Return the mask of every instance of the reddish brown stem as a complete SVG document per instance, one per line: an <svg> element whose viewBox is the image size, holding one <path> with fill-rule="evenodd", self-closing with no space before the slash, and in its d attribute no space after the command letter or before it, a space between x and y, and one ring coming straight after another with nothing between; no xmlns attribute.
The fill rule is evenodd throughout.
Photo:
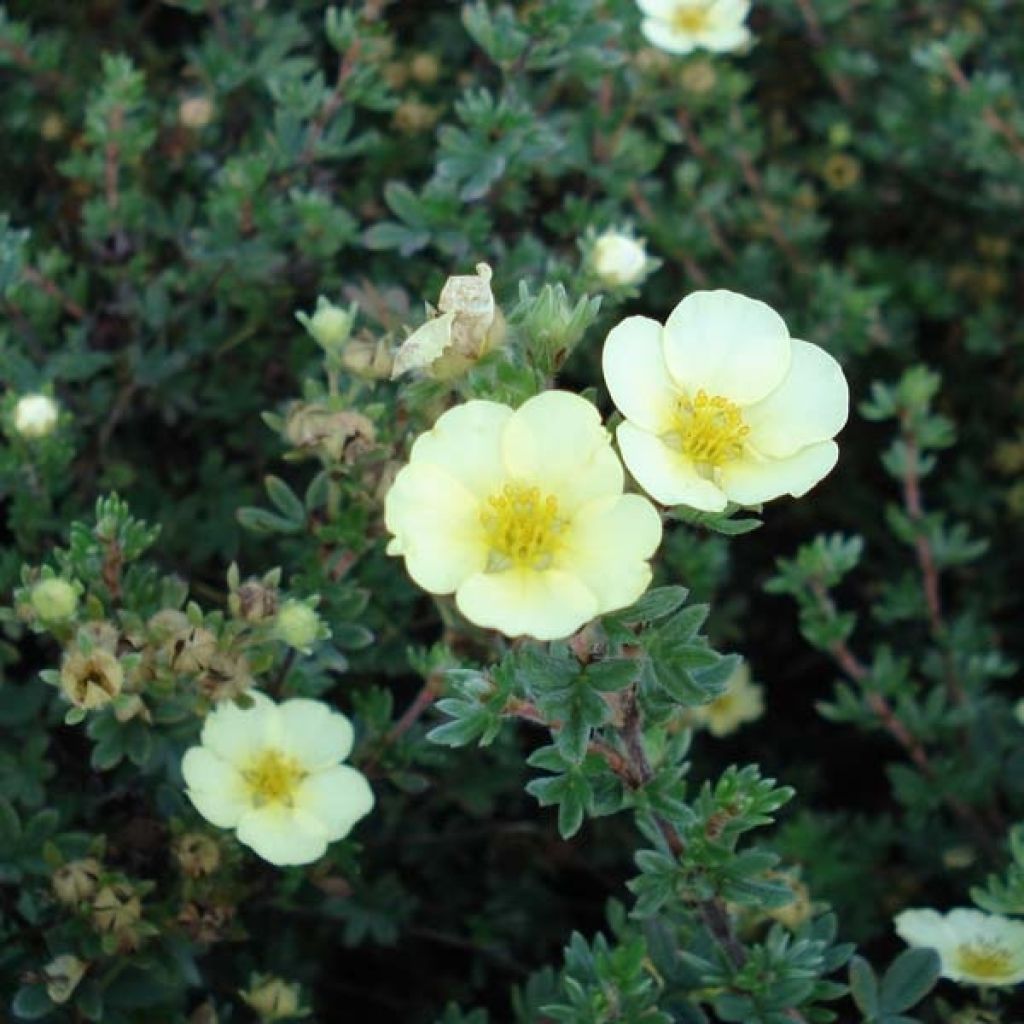
<svg viewBox="0 0 1024 1024"><path fill-rule="evenodd" d="M761 176L747 153L739 151L738 158L744 180L754 196L769 233L776 245L786 257L794 271L802 272L803 268L799 254L783 231L781 225L781 217L776 207L768 198Z"/></svg>
<svg viewBox="0 0 1024 1024"><path fill-rule="evenodd" d="M86 314L84 309L63 292L57 284L34 268L28 267L22 272L25 280L37 287L58 302L68 315L77 320L85 319Z"/></svg>
<svg viewBox="0 0 1024 1024"><path fill-rule="evenodd" d="M1010 123L1003 118L992 106L988 105L981 109L982 118L991 130L1004 139L1013 153L1020 159L1024 161L1024 142ZM969 79L952 54L947 52L944 58L944 65L951 80L961 92L969 91L971 84Z"/></svg>
<svg viewBox="0 0 1024 1024"><path fill-rule="evenodd" d="M796 0L802 18L812 43L816 48L821 49L825 47L827 43L826 37L812 0ZM843 76L834 73L826 72L826 76L842 103L846 106L851 105L854 99L854 92L853 87L849 80Z"/></svg>

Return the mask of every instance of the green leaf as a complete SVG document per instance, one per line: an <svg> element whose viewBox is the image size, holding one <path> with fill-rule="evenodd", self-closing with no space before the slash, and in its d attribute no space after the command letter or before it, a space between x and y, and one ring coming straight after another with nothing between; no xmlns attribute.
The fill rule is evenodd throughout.
<svg viewBox="0 0 1024 1024"><path fill-rule="evenodd" d="M284 481L274 475L267 475L264 480L265 487L270 500L284 517L299 526L305 523L306 517L306 510L303 502Z"/></svg>
<svg viewBox="0 0 1024 1024"><path fill-rule="evenodd" d="M849 970L849 981L852 998L860 1011L867 1017L873 1017L877 1015L879 1008L879 995L877 978L870 964L862 957L856 956L850 961Z"/></svg>
<svg viewBox="0 0 1024 1024"><path fill-rule="evenodd" d="M584 675L585 682L600 692L610 692L620 690L627 686L637 678L640 667L634 659L610 659L589 665L585 670Z"/></svg>
<svg viewBox="0 0 1024 1024"><path fill-rule="evenodd" d="M686 587L678 586L667 586L649 590L631 607L618 614L625 623L634 624L651 622L669 615L684 603L689 593Z"/></svg>
<svg viewBox="0 0 1024 1024"><path fill-rule="evenodd" d="M886 1014L898 1014L916 1005L932 990L939 978L941 967L940 959L935 950L928 948L910 948L898 956L883 976L879 993L880 1011Z"/></svg>
<svg viewBox="0 0 1024 1024"><path fill-rule="evenodd" d="M15 995L11 1005L12 1013L17 1017L24 1020L36 1020L44 1017L53 1011L54 1005L47 994L45 987L40 984L22 985Z"/></svg>

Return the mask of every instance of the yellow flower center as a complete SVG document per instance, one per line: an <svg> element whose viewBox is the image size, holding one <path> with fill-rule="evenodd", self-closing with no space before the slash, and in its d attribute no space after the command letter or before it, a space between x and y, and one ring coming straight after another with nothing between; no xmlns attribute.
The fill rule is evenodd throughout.
<svg viewBox="0 0 1024 1024"><path fill-rule="evenodd" d="M742 454L746 437L750 428L745 424L739 407L724 397L709 395L701 389L692 401L684 396L677 404L674 426L665 439L699 466L718 467L737 458Z"/></svg>
<svg viewBox="0 0 1024 1024"><path fill-rule="evenodd" d="M995 981L1003 978L1010 973L1012 966L1012 957L1009 951L995 943L982 941L972 944L968 944L957 947L954 954L955 963L958 970L974 979Z"/></svg>
<svg viewBox="0 0 1024 1024"><path fill-rule="evenodd" d="M297 786L305 777L306 773L295 759L274 749L268 749L255 757L243 773L243 777L249 788L251 796L258 806L274 803L292 804Z"/></svg>
<svg viewBox="0 0 1024 1024"><path fill-rule="evenodd" d="M488 571L501 571L511 567L544 569L550 566L566 523L559 515L558 500L552 495L542 496L538 487L507 483L501 491L489 497L480 513L490 554Z"/></svg>
<svg viewBox="0 0 1024 1024"><path fill-rule="evenodd" d="M669 21L674 29L681 33L691 34L703 31L710 27L710 19L707 7L702 4L698 5L690 4L680 4L673 12Z"/></svg>

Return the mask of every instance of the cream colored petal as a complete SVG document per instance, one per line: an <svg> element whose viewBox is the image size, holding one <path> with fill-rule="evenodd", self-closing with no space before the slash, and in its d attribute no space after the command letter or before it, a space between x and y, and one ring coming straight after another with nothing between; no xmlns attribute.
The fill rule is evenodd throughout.
<svg viewBox="0 0 1024 1024"><path fill-rule="evenodd" d="M751 40L751 33L744 25L728 25L708 29L697 33L695 38L700 46L712 52L721 53L726 53L735 51L746 45Z"/></svg>
<svg viewBox="0 0 1024 1024"><path fill-rule="evenodd" d="M526 401L508 422L503 435L503 455L508 478L518 483L537 486L542 494L552 494L558 498L560 515L571 514L584 503L597 497L621 493L624 479L621 464L611 447L609 434L603 427L598 410L589 402L575 394L563 391L546 391Z"/></svg>
<svg viewBox="0 0 1024 1024"><path fill-rule="evenodd" d="M352 748L354 735L352 726L348 718L321 701L302 698L294 698L281 703L278 709L281 725L281 749L297 759L305 771L316 772L337 764L348 756Z"/></svg>
<svg viewBox="0 0 1024 1024"><path fill-rule="evenodd" d="M741 406L752 405L766 396L782 382L789 368L791 353L789 333L782 318L765 303L725 290L694 292L682 300L671 313L665 325L665 360L675 383L692 395L703 389L711 396L722 396Z"/></svg>
<svg viewBox="0 0 1024 1024"><path fill-rule="evenodd" d="M480 500L447 471L431 463L412 462L400 471L385 499L385 521L388 529L397 536L399 553L404 556L407 570L416 583L429 592L438 594L451 593L466 576L481 570L486 563L487 553L480 515Z"/></svg>
<svg viewBox="0 0 1024 1024"><path fill-rule="evenodd" d="M719 484L730 500L742 505L755 505L787 494L800 498L833 469L838 459L838 447L832 440L809 446L784 459L742 459L724 465L719 472Z"/></svg>
<svg viewBox="0 0 1024 1024"><path fill-rule="evenodd" d="M337 765L326 770L313 773L304 780L295 796L295 808L316 819L325 829L331 841L343 838L349 833L354 824L369 813L374 805L374 795L364 775L349 765Z"/></svg>
<svg viewBox="0 0 1024 1024"><path fill-rule="evenodd" d="M514 412L507 406L486 400L471 400L447 411L437 420L433 428L418 437L411 450L410 464L431 463L444 470L480 499L494 492L503 480L503 469L501 457L503 429Z"/></svg>
<svg viewBox="0 0 1024 1024"><path fill-rule="evenodd" d="M710 8L711 18L716 26L724 28L744 22L749 13L751 5L749 0L714 0Z"/></svg>
<svg viewBox="0 0 1024 1024"><path fill-rule="evenodd" d="M786 457L808 445L833 438L847 422L849 407L849 389L843 372L837 361L819 346L793 339L792 344L792 358L787 375L773 392L756 404L743 410L744 421L750 429L749 442L759 453L776 458Z"/></svg>
<svg viewBox="0 0 1024 1024"><path fill-rule="evenodd" d="M326 828L308 814L295 812L281 805L273 804L249 811L239 821L236 834L239 841L250 848L266 861L279 866L306 864L318 859L325 853L328 843L328 833Z"/></svg>
<svg viewBox="0 0 1024 1024"><path fill-rule="evenodd" d="M671 426L674 411L680 396L669 375L663 354L662 325L648 317L634 316L624 320L611 330L604 345L602 360L605 381L613 401L624 417L646 430L656 433L666 432Z"/></svg>
<svg viewBox="0 0 1024 1024"><path fill-rule="evenodd" d="M619 426L616 434L620 450L627 467L640 486L657 501L668 506L682 504L703 511L723 511L728 500L715 483L699 475L692 461L680 452L668 446L658 437L639 428L627 421Z"/></svg>
<svg viewBox="0 0 1024 1024"><path fill-rule="evenodd" d="M637 0L637 5L642 13L652 18L661 19L668 19L677 11L680 6L680 0Z"/></svg>
<svg viewBox="0 0 1024 1024"><path fill-rule="evenodd" d="M526 635L543 641L568 637L598 613L598 599L580 580L567 572L556 570L509 569L503 572L477 574L467 579L457 590L456 599L459 609L469 620L482 627L495 629L511 637Z"/></svg>
<svg viewBox="0 0 1024 1024"><path fill-rule="evenodd" d="M681 31L673 26L671 22L657 18L649 17L642 21L641 30L646 39L654 46L667 52L680 55L684 55L692 52L696 45L695 37L690 33Z"/></svg>
<svg viewBox="0 0 1024 1024"><path fill-rule="evenodd" d="M220 703L207 717L203 726L201 739L203 746L228 762L237 765L246 761L258 750L275 741L279 734L276 705L262 693L252 691L246 695L252 702L250 707L244 708L232 702Z"/></svg>
<svg viewBox="0 0 1024 1024"><path fill-rule="evenodd" d="M186 794L202 816L213 825L223 828L233 828L251 805L247 797L247 789L240 773L232 766L203 747L196 746L187 750L183 758L181 767L186 786Z"/></svg>
<svg viewBox="0 0 1024 1024"><path fill-rule="evenodd" d="M653 505L644 497L631 494L599 500L585 505L573 520L564 551L558 557L557 566L579 578L598 599L598 614L629 606L648 588L652 577L648 561L659 545L662 534L661 520Z"/></svg>

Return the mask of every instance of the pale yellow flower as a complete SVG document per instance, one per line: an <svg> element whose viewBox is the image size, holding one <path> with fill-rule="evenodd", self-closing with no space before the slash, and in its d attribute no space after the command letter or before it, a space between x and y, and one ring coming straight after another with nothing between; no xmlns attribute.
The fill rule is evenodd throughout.
<svg viewBox="0 0 1024 1024"><path fill-rule="evenodd" d="M355 823L371 810L375 799L364 775L342 763L352 749L353 731L348 719L317 700L294 699L278 704L255 692L247 709L226 702L208 715L203 727L200 746L189 748L181 764L189 798L203 817L217 827L235 829L238 840L269 862L279 865L310 863L322 856L330 842L346 837Z"/></svg>
<svg viewBox="0 0 1024 1024"><path fill-rule="evenodd" d="M819 346L791 338L781 317L764 303L725 290L694 292L676 306L664 325L643 316L628 317L610 332L603 351L604 375L612 398L627 420L618 427L617 438L624 461L636 480L651 496L666 505L684 504L708 512L722 511L729 502L753 506L788 493L799 498L835 467L839 449L832 439L848 419L849 391L839 363Z"/></svg>
<svg viewBox="0 0 1024 1024"><path fill-rule="evenodd" d="M641 26L644 36L655 46L673 54L687 54L700 47L717 53L733 51L747 44L751 35L744 23L750 8L749 0L638 0L638 5L645 16Z"/></svg>
<svg viewBox="0 0 1024 1024"><path fill-rule="evenodd" d="M940 957L942 975L952 981L983 986L1001 986L1014 985L1024 981L1024 922L967 908L960 908L943 915L932 909L912 909L904 911L895 918L895 928L900 937L910 945L934 948Z"/></svg>
<svg viewBox="0 0 1024 1024"><path fill-rule="evenodd" d="M517 410L491 401L473 400L448 411L414 443L409 462L399 473L386 498L386 525L394 536L388 553L403 556L410 576L431 594L454 594L459 609L471 622L512 636L527 635L544 640L569 636L596 615L629 605L646 590L652 577L648 561L661 540L661 523L653 506L641 496L623 494L624 473L595 407L576 394L550 390L528 400Z"/></svg>
<svg viewBox="0 0 1024 1024"><path fill-rule="evenodd" d="M751 674L748 666L744 661L736 669L727 682L725 691L714 700L691 711L691 717L695 724L703 727L715 737L723 737L736 731L742 724L751 722L761 717L764 707L762 687L751 682Z"/></svg>

